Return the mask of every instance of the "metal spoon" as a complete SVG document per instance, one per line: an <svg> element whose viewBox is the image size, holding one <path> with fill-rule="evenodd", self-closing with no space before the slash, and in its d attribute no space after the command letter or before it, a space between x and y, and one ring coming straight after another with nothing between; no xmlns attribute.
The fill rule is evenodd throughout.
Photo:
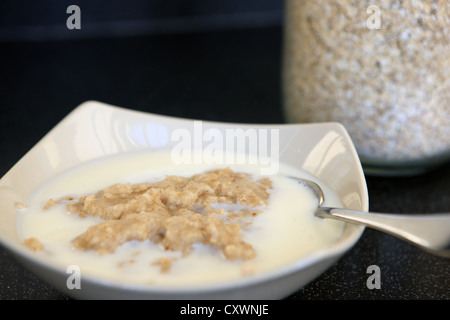
<svg viewBox="0 0 450 320"><path fill-rule="evenodd" d="M309 180L293 178L311 189L318 199L318 207L314 215L323 218L330 218L347 222L364 225L392 235L409 242L433 254L444 257L450 257L450 213L414 214L398 214L365 212L339 208L321 207L324 200L324 194L320 186L316 183Z"/></svg>

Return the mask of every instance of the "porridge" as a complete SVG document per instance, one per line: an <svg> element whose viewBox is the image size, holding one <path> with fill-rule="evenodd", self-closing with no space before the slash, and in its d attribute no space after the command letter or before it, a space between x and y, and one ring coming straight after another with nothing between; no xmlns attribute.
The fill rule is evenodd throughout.
<svg viewBox="0 0 450 320"><path fill-rule="evenodd" d="M81 216L92 215L106 220L90 228L72 241L74 247L85 250L93 249L101 253L113 253L118 246L133 240L142 241L148 239L155 243L160 243L165 250L182 251L185 255L191 250L194 243L201 243L219 248L227 259L250 259L254 257L253 248L241 239L241 224L231 222L238 219L245 221L245 217L253 217L260 212L256 207L266 206L269 195L270 181L267 177L258 182L251 181L248 174L236 173L228 168L195 175L191 177L169 176L162 181L151 184L146 183L132 184L117 184L100 191L93 195L83 196L78 200L67 205L68 212ZM238 204L249 206L236 211L228 211L222 208L214 208L215 203ZM50 199L44 209L61 202Z"/></svg>
<svg viewBox="0 0 450 320"><path fill-rule="evenodd" d="M313 214L317 201L310 190L286 176L306 176L303 171L282 165L278 175L260 176L256 166L172 165L169 154L156 154L142 153L93 162L66 172L49 182L29 197L19 213L18 232L25 246L61 266L77 265L84 274L130 283L176 285L224 281L262 273L293 262L333 242L340 236L342 222L315 218ZM325 187L328 205L339 205L339 198Z"/></svg>

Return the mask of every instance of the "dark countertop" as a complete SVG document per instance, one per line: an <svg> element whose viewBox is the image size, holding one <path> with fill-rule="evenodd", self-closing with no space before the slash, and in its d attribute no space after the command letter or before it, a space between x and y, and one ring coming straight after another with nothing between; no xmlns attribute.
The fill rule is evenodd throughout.
<svg viewBox="0 0 450 320"><path fill-rule="evenodd" d="M32 146L77 105L87 100L96 100L128 108L168 115L218 121L260 123L282 123L280 79L281 51L281 27L260 28L183 34L45 42L20 42L0 43L0 106L0 176L4 175ZM317 279L292 295L287 299L422 299L445 300L450 299L449 280L450 260L431 255L395 238L374 230L366 230L358 243L343 258ZM428 173L416 177L393 178L367 176L371 210L385 212L450 212L450 163ZM11 254L0 248L0 299L67 299L67 297L41 281L12 258ZM369 290L366 285L368 275L367 268L376 264L381 270L381 288Z"/></svg>

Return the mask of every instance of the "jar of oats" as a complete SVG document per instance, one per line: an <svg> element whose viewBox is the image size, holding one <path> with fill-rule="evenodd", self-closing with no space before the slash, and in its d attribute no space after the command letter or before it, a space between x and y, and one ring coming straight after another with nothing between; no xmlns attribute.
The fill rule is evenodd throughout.
<svg viewBox="0 0 450 320"><path fill-rule="evenodd" d="M337 121L346 127L356 147L366 173L399 175L420 173L450 159L450 1L444 0L401 1L387 0L374 1L332 0L326 1L304 0L286 0L286 11L283 68L283 99L285 115L288 122L314 122Z"/></svg>

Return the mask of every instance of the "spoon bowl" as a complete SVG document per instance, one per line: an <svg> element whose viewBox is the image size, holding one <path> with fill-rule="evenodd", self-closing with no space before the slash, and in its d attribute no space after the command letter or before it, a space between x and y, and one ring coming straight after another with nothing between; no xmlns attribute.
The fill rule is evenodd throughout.
<svg viewBox="0 0 450 320"><path fill-rule="evenodd" d="M450 213L410 214L402 214L380 213L358 211L341 208L322 207L325 197L321 187L317 183L310 180L293 178L310 189L314 194L318 200L318 207L315 212L316 216L322 218L329 218L357 224L361 224L392 235L409 242L433 254L443 257L450 258Z"/></svg>

